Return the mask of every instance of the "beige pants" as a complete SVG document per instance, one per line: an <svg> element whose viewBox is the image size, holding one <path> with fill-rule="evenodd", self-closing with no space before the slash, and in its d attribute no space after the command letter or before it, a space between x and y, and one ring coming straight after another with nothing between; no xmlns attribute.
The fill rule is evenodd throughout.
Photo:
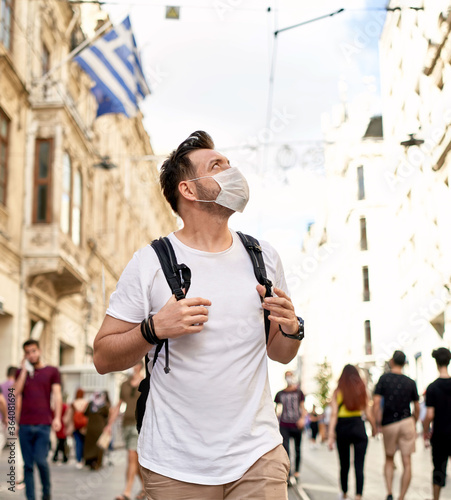
<svg viewBox="0 0 451 500"><path fill-rule="evenodd" d="M264 455L251 466L239 480L222 485L202 485L183 482L160 475L141 466L144 488L148 500L280 500L287 500L287 479L290 465L288 457L282 445L280 445Z"/></svg>

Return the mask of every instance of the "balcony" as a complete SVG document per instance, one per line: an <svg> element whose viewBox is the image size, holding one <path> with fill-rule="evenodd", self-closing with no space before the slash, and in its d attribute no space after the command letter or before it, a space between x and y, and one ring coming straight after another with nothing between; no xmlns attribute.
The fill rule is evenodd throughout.
<svg viewBox="0 0 451 500"><path fill-rule="evenodd" d="M84 285L90 279L83 265L83 257L81 249L72 243L66 234L62 233L58 224L36 224L26 228L24 232L24 255L26 274L29 284L38 276L44 277L51 282L56 298L79 293Z"/></svg>

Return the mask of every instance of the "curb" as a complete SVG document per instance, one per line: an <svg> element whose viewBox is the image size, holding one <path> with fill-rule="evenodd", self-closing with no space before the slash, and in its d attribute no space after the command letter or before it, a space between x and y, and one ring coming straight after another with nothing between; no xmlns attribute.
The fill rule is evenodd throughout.
<svg viewBox="0 0 451 500"><path fill-rule="evenodd" d="M310 498L302 487L302 486L298 484L294 478L290 478L289 480L290 484L290 488L294 491L300 500L311 500Z"/></svg>

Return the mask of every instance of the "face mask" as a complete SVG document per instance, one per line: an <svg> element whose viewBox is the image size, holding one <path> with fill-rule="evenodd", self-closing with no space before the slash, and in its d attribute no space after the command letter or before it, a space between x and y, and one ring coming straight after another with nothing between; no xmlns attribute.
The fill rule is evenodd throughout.
<svg viewBox="0 0 451 500"><path fill-rule="evenodd" d="M290 376L286 377L286 382L288 386L295 385L297 381L295 377L291 377Z"/></svg>
<svg viewBox="0 0 451 500"><path fill-rule="evenodd" d="M245 178L239 170L235 167L232 167L212 176L205 176L192 179L190 181L206 178L212 178L217 182L221 189L216 199L214 200L195 200L201 202L213 202L237 212L243 212L244 209L249 199L249 187Z"/></svg>

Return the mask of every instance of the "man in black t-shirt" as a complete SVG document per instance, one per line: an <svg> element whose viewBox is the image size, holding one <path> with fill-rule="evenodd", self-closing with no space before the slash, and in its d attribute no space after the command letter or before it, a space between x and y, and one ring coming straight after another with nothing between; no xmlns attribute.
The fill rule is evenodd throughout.
<svg viewBox="0 0 451 500"><path fill-rule="evenodd" d="M451 379L447 369L451 359L451 353L449 349L443 347L437 349L432 352L432 356L436 361L439 374L439 378L429 385L426 392L426 416L423 422L424 436L426 444L429 439L432 446L432 455L434 468L433 473L433 494L434 500L438 500L441 488L445 486L446 482L446 473L448 458L451 454ZM433 430L431 434L430 427L431 422L433 422Z"/></svg>
<svg viewBox="0 0 451 500"><path fill-rule="evenodd" d="M387 500L393 500L392 489L394 470L394 455L397 449L402 453L403 470L399 500L403 500L411 480L411 455L415 450L416 429L415 425L419 415L419 399L416 382L401 373L406 361L405 353L397 350L390 361L391 371L381 376L376 386L374 394L374 411L378 429L382 431L386 458L384 472L387 489ZM414 402L414 415L411 414L410 402ZM381 419L381 401L384 397L383 411Z"/></svg>
<svg viewBox="0 0 451 500"><path fill-rule="evenodd" d="M304 402L305 398L303 393L299 388L296 378L292 371L286 371L285 376L287 387L283 390L278 392L275 397L275 403L282 406L282 411L279 418L279 428L283 438L283 445L289 457L290 455L289 444L290 438L293 438L295 446L295 469L294 476L297 480L301 474L299 472L300 468L301 452L300 448L301 444L302 432L305 425L305 418L306 412L304 406Z"/></svg>

